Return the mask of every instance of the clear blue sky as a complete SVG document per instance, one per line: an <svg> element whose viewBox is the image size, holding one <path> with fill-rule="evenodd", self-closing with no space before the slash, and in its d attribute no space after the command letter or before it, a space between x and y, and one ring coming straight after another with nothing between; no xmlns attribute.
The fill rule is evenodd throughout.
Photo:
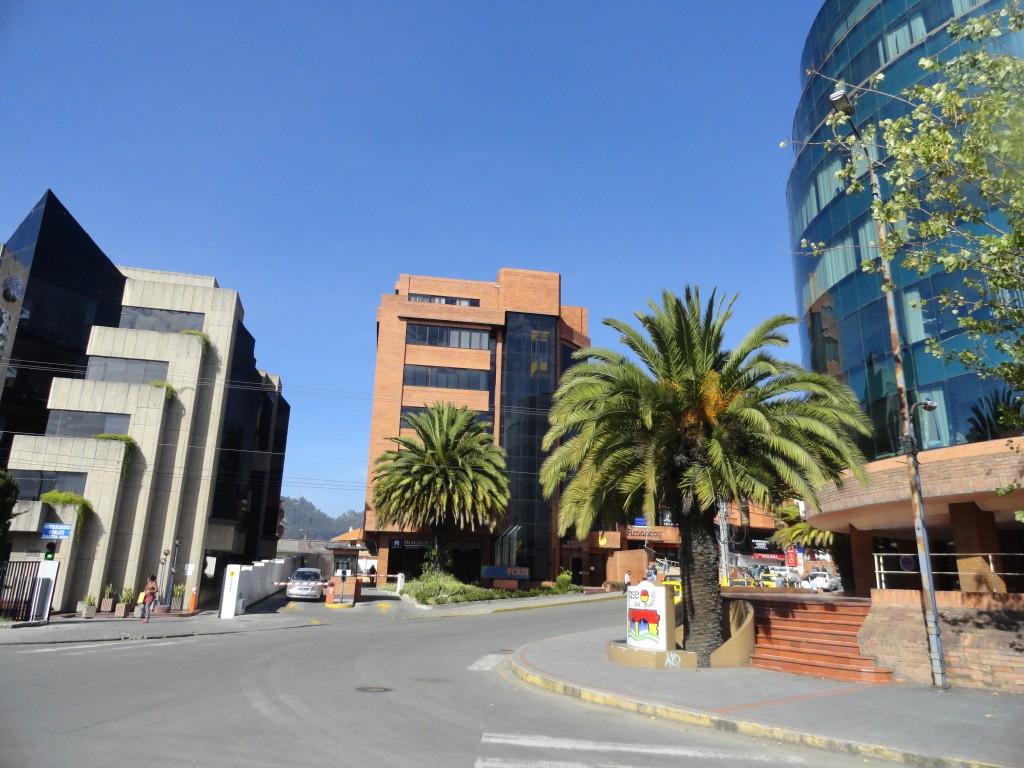
<svg viewBox="0 0 1024 768"><path fill-rule="evenodd" d="M705 2L278 2L71 3L54 0L6 0L0 4L0 239L6 238L49 187L116 264L211 275L240 293L261 368L280 374L293 409L283 493L307 498L331 515L363 509L375 351L375 309L401 272L494 281L501 266L561 272L563 303L589 307L594 343L614 345L601 318L628 318L667 287L680 293L686 283L740 294L731 328L734 340L770 314L795 312L784 193L793 153L778 146L789 134L799 91L799 52L821 0ZM790 359L800 359L795 326Z"/></svg>

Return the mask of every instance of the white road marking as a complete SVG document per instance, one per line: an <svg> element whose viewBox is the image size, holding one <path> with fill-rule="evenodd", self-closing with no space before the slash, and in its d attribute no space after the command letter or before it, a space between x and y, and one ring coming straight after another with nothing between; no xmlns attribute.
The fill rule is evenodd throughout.
<svg viewBox="0 0 1024 768"><path fill-rule="evenodd" d="M496 670L506 656L503 654L488 654L466 668L471 671L491 671Z"/></svg>
<svg viewBox="0 0 1024 768"><path fill-rule="evenodd" d="M153 648L179 644L192 641L191 638L182 640L159 642L146 641L141 639L130 641L103 642L93 644L22 650L16 652L21 654L58 653L64 655L82 655L89 653Z"/></svg>
<svg viewBox="0 0 1024 768"><path fill-rule="evenodd" d="M473 768L599 768L593 765L584 763L543 760L539 761L495 758L477 758ZM631 768L621 764L617 764L609 768Z"/></svg>
<svg viewBox="0 0 1024 768"><path fill-rule="evenodd" d="M618 742L599 742L542 736L524 736L513 734L483 734L482 743L533 748L548 750L566 750L617 753L630 753L636 755L653 755L714 760L725 760L795 764L801 764L805 762L802 758L794 756L766 755L672 746L661 746L646 744L626 744ZM528 765L540 765L537 763L528 763Z"/></svg>

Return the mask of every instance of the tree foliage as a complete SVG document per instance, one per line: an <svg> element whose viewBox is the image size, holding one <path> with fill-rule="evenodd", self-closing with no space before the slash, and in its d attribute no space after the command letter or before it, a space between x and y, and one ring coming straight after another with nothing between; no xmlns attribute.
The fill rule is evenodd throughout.
<svg viewBox="0 0 1024 768"><path fill-rule="evenodd" d="M13 510L19 494L19 487L17 481L7 472L0 469L0 560L6 559L10 548L9 529L13 514Z"/></svg>
<svg viewBox="0 0 1024 768"><path fill-rule="evenodd" d="M950 24L950 58L924 57L918 61L926 76L921 83L890 97L905 104L905 114L863 128L864 140L877 145L874 155L880 157L886 192L873 206L873 217L889 229L880 254L885 260L900 259L903 266L922 275L938 269L962 276L963 288L950 288L934 299L940 311L952 316L972 344L943 347L941 338L928 341L934 353L959 362L983 376L1002 378L1015 392L1024 390L1024 115L1024 61L1009 52L1008 35L1024 30L1024 13L1013 3L1000 11ZM838 175L852 194L863 190L863 157L850 162ZM844 114L830 117L838 139L832 143L852 148ZM852 88L854 100L868 90L884 93L880 74L864 88ZM877 263L864 262L864 269L877 268Z"/></svg>
<svg viewBox="0 0 1024 768"><path fill-rule="evenodd" d="M649 301L650 311L634 313L640 328L609 318L603 323L617 331L630 356L604 348L585 348L564 375L555 395L543 448L552 451L540 470L545 496L559 495L558 524L562 536L572 529L581 540L596 524L611 525L641 513L653 525L657 509L670 508L680 530L686 648L697 652L700 664L707 666L711 652L721 644L721 605L714 523L718 501L748 501L768 507L790 497L814 501L817 488L827 480L840 482L845 469L864 479L863 460L852 436L870 431L853 393L835 379L775 358L768 349L789 344L781 329L796 318L778 315L757 326L731 351L724 347L725 328L735 297L717 299L713 291L705 305L697 287L687 287L682 299L665 290L661 305Z"/></svg>
<svg viewBox="0 0 1024 768"><path fill-rule="evenodd" d="M447 567L447 537L456 530L484 528L493 531L504 517L510 495L503 449L495 445L487 423L477 422L475 412L449 403L438 403L417 414L406 415L406 421L416 434L389 438L398 448L381 454L375 461L373 500L378 522L382 526L412 529L432 527L435 538L435 548L432 562L442 571Z"/></svg>

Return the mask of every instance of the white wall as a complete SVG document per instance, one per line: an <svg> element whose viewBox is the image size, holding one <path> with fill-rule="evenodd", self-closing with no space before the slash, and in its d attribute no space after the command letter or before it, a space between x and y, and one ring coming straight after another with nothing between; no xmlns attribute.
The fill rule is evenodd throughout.
<svg viewBox="0 0 1024 768"><path fill-rule="evenodd" d="M279 559L260 561L249 565L229 564L225 570L224 585L222 593L220 618L229 619L244 613L245 607L253 604L284 588L274 583L286 581L297 568L302 566L302 558L293 556Z"/></svg>

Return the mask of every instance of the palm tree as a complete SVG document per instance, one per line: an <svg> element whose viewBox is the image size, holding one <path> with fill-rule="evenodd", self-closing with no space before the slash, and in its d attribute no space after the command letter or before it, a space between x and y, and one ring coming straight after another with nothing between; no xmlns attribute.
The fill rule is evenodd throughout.
<svg viewBox="0 0 1024 768"><path fill-rule="evenodd" d="M828 480L840 482L844 469L866 480L855 434L869 435L869 424L851 391L832 377L807 371L795 364L775 359L765 348L787 346L788 338L779 330L796 319L777 315L754 328L732 351L724 349L724 331L735 298L716 300L714 291L704 307L697 287L687 287L683 301L665 290L661 306L649 301L650 313L635 313L641 329L613 319L604 320L638 361L602 347L583 349L561 380L549 417L551 426L543 441L550 453L541 470L541 485L549 498L560 492L558 522L562 536L574 527L577 538L584 538L596 522L615 523L641 513L653 524L658 508L671 509L681 535L680 556L684 597L683 624L686 649L696 651L699 665L709 666L711 652L721 644L721 603L714 519L718 500L729 502L744 499L768 507L790 497L814 501L816 486Z"/></svg>
<svg viewBox="0 0 1024 768"><path fill-rule="evenodd" d="M400 436L389 438L399 448L383 452L375 461L373 502L380 525L412 529L432 527L434 535L434 563L441 571L448 568L447 539L454 530L484 528L493 531L502 520L508 506L509 486L505 468L505 451L495 444L488 430L490 424L477 422L475 412L446 403L436 403L420 413L407 415L405 420L415 432L415 437Z"/></svg>
<svg viewBox="0 0 1024 768"><path fill-rule="evenodd" d="M802 547L829 551L841 577L844 591L855 591L855 582L852 561L852 552L848 535L818 528L803 519L798 506L793 503L777 507L772 514L781 525L769 539L784 550L794 547Z"/></svg>

